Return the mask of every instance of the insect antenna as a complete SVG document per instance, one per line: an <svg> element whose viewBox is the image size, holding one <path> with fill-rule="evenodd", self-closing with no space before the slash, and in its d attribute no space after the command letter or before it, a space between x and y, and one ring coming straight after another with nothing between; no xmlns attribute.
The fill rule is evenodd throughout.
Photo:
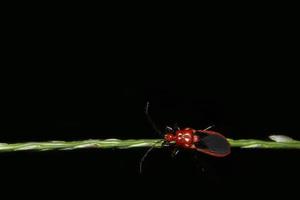
<svg viewBox="0 0 300 200"><path fill-rule="evenodd" d="M142 173L142 166L144 161L147 156L154 148L157 143L161 142L162 141L158 141L154 143L146 152L141 159L139 165L139 171L141 175Z"/></svg>
<svg viewBox="0 0 300 200"><path fill-rule="evenodd" d="M152 119L149 113L149 102L147 102L145 108L145 114L147 118L148 121L152 127L155 131L157 133L161 136L163 136L162 132L160 130ZM141 175L142 172L142 166L144 161L147 156L154 148L157 143L161 142L161 140L158 140L160 141L155 142L146 152L141 159L139 165L139 171Z"/></svg>
<svg viewBox="0 0 300 200"><path fill-rule="evenodd" d="M152 119L149 113L149 102L147 102L145 108L145 113L148 121L155 131L161 136L163 135L162 133L159 129L155 123Z"/></svg>

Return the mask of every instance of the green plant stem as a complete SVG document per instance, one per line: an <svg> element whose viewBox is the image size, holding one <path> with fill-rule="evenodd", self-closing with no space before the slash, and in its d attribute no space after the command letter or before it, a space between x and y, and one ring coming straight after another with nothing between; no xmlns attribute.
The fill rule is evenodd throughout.
<svg viewBox="0 0 300 200"><path fill-rule="evenodd" d="M37 151L60 150L69 150L89 148L93 148L106 149L111 148L124 149L144 147L152 147L153 145L157 148L161 148L162 140L160 139L140 139L136 140L130 139L131 140L108 139L103 140L97 139L89 139L91 140L71 141L59 141L37 142L13 143L10 144L6 143L0 143L0 152L4 152L23 151L28 150ZM228 139L228 140L232 147L247 148L259 148L282 149L300 149L300 141L295 140L291 142L279 142L269 141L250 139L239 139L241 140Z"/></svg>
<svg viewBox="0 0 300 200"><path fill-rule="evenodd" d="M252 148L271 149L300 149L300 141L295 140L287 142L280 142L270 141L251 139L242 139L236 140L227 138L227 139L232 147L247 148Z"/></svg>

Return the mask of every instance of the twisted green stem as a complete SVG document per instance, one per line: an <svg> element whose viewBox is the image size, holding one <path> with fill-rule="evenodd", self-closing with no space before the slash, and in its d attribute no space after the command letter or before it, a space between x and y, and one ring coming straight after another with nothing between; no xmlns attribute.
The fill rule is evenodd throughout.
<svg viewBox="0 0 300 200"><path fill-rule="evenodd" d="M97 139L89 139L91 140L73 141L59 141L37 142L13 143L12 144L4 143L0 143L0 152L6 152L21 151L30 150L37 151L60 150L70 150L88 148L96 148L103 149L112 148L125 149L143 147L150 147L155 146L155 148L160 148L163 140L159 139L140 139L136 140L130 139L131 140L108 139L103 140ZM247 148L261 148L284 149L300 149L300 141L295 140L282 142L266 141L263 140L247 139L236 140L232 139L228 139L228 140L232 147Z"/></svg>
<svg viewBox="0 0 300 200"><path fill-rule="evenodd" d="M295 140L291 141L280 142L270 141L261 140L251 139L242 139L236 140L227 138L232 147L248 148L252 148L271 149L300 149L300 141Z"/></svg>

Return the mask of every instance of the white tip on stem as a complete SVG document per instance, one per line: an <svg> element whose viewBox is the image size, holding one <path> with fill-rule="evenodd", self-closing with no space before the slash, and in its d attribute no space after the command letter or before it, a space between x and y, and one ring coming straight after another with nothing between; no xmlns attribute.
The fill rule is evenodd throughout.
<svg viewBox="0 0 300 200"><path fill-rule="evenodd" d="M291 142L295 141L295 140L288 136L284 135L270 135L269 138L270 139L276 142Z"/></svg>

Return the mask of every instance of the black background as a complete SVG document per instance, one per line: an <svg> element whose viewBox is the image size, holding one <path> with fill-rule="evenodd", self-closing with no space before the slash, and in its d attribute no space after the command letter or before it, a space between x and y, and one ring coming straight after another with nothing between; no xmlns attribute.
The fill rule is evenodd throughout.
<svg viewBox="0 0 300 200"><path fill-rule="evenodd" d="M277 22L255 23L250 18L234 22L220 18L214 19L208 17L211 21L202 20L197 24L184 22L152 24L150 19L133 23L134 15L129 21L118 17L112 23L102 18L92 22L71 16L59 19L47 18L36 21L37 16L27 19L17 17L7 30L5 41L1 90L1 125L0 138L1 142L22 142L31 141L97 139L116 138L125 139L158 138L144 116L144 108L147 101L151 104L150 110L153 118L162 129L167 125L177 123L182 127L201 129L213 124L215 130L230 138L246 138L268 139L269 134L284 134L300 140L298 121L299 106L298 87L299 82L296 70L299 61L294 49L297 34L291 25ZM24 192L42 190L49 195L62 191L67 193L88 195L108 193L112 195L125 194L133 194L137 191L141 191L150 196L162 191L168 198L189 192L188 197L197 197L209 192L211 196L218 194L231 194L237 191L242 191L254 194L261 190L270 193L286 188L293 190L293 180L299 179L299 150L266 150L233 148L231 155L225 158L215 158L194 152L183 151L173 159L167 149L155 149L145 161L143 174L138 173L138 164L146 149L114 150L98 150L94 149L65 152L26 152L0 153L2 183L5 188L25 187ZM107 191L113 188L114 194Z"/></svg>

